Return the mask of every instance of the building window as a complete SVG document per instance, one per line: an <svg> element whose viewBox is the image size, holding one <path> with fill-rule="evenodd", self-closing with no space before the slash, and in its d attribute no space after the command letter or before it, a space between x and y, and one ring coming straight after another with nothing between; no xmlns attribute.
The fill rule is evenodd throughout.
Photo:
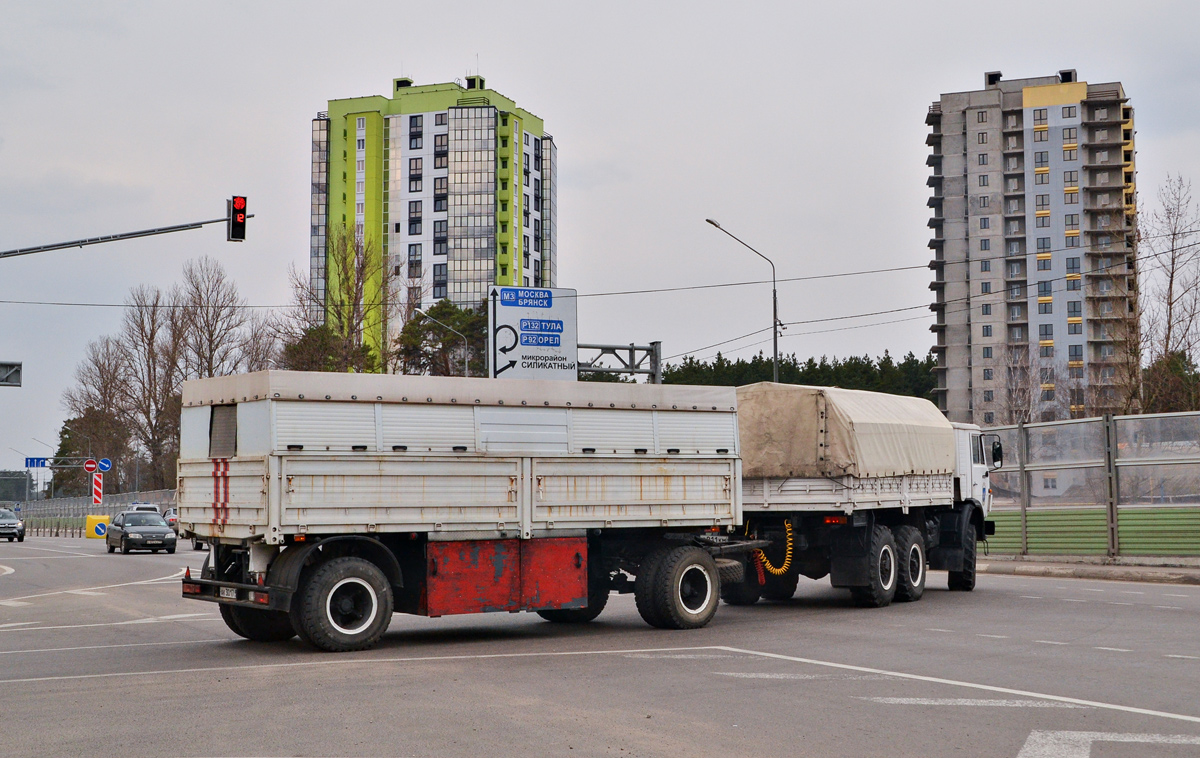
<svg viewBox="0 0 1200 758"><path fill-rule="evenodd" d="M978 165L988 165L988 156L985 152L978 155Z"/></svg>
<svg viewBox="0 0 1200 758"><path fill-rule="evenodd" d="M1095 120L1100 121L1104 121L1108 119L1108 110L1107 106L1102 108L1095 108L1093 112L1093 116Z"/></svg>
<svg viewBox="0 0 1200 758"><path fill-rule="evenodd" d="M1080 257L1068 257L1066 260L1066 272L1069 274L1076 274L1080 273Z"/></svg>
<svg viewBox="0 0 1200 758"><path fill-rule="evenodd" d="M409 144L409 149L421 149L423 145L422 135L417 134L415 135L410 135Z"/></svg>
<svg viewBox="0 0 1200 758"><path fill-rule="evenodd" d="M994 370L990 368L984 368L983 371L983 380L992 380L994 376Z"/></svg>
<svg viewBox="0 0 1200 758"><path fill-rule="evenodd" d="M422 255L422 245L418 243L408 245L408 259L410 263L414 262L420 262Z"/></svg>
<svg viewBox="0 0 1200 758"><path fill-rule="evenodd" d="M1035 228L1046 228L1050 227L1050 216L1037 216L1035 219Z"/></svg>
<svg viewBox="0 0 1200 758"><path fill-rule="evenodd" d="M977 144L986 144L988 140L988 134L985 132L979 132L977 135Z"/></svg>
<svg viewBox="0 0 1200 758"><path fill-rule="evenodd" d="M1064 119L1077 117L1077 106L1063 106L1062 111L1062 116Z"/></svg>
<svg viewBox="0 0 1200 758"><path fill-rule="evenodd" d="M1077 149L1067 149L1063 151L1063 161L1073 161L1077 160Z"/></svg>
<svg viewBox="0 0 1200 758"><path fill-rule="evenodd" d="M1038 297L1045 297L1052 296L1052 281L1050 280L1038 282Z"/></svg>
<svg viewBox="0 0 1200 758"><path fill-rule="evenodd" d="M1049 208L1050 202L1048 194L1040 194L1035 196L1035 206L1037 210L1048 210Z"/></svg>
<svg viewBox="0 0 1200 758"><path fill-rule="evenodd" d="M433 227L434 240L445 240L448 235L448 220L435 220Z"/></svg>
<svg viewBox="0 0 1200 758"><path fill-rule="evenodd" d="M1034 132L1033 137L1033 142L1044 142L1048 141L1048 130L1040 130Z"/></svg>
<svg viewBox="0 0 1200 758"><path fill-rule="evenodd" d="M419 217L422 215L422 201L418 200L409 201L408 206L408 213L410 218Z"/></svg>
<svg viewBox="0 0 1200 758"><path fill-rule="evenodd" d="M1077 141L1077 127L1065 127L1062 132L1063 141L1065 144L1076 143Z"/></svg>
<svg viewBox="0 0 1200 758"><path fill-rule="evenodd" d="M1068 349L1069 351L1069 361L1083 361L1083 345L1070 345Z"/></svg>
<svg viewBox="0 0 1200 758"><path fill-rule="evenodd" d="M423 159L419 157L409 158L409 175L421 175L422 173Z"/></svg>
<svg viewBox="0 0 1200 758"><path fill-rule="evenodd" d="M982 337L992 337L992 325L983 325L982 330Z"/></svg>
<svg viewBox="0 0 1200 758"><path fill-rule="evenodd" d="M365 138L358 138L356 142L356 149L362 151L360 150L365 150Z"/></svg>
<svg viewBox="0 0 1200 758"><path fill-rule="evenodd" d="M1068 323L1068 335L1082 335L1082 323Z"/></svg>
<svg viewBox="0 0 1200 758"><path fill-rule="evenodd" d="M1044 185L1049 184L1049 173L1036 173L1034 179L1035 177L1035 185Z"/></svg>
<svg viewBox="0 0 1200 758"><path fill-rule="evenodd" d="M365 129L365 124L366 120L365 117L358 117L356 120L356 129L360 130Z"/></svg>
<svg viewBox="0 0 1200 758"><path fill-rule="evenodd" d="M447 198L445 195L437 196L435 194L433 208L434 212L444 212L448 210Z"/></svg>
<svg viewBox="0 0 1200 758"><path fill-rule="evenodd" d="M421 192L423 183L420 175L409 178L409 192Z"/></svg>
<svg viewBox="0 0 1200 758"><path fill-rule="evenodd" d="M1036 243L1038 251L1047 251L1051 250L1051 241L1049 237L1038 237Z"/></svg>
<svg viewBox="0 0 1200 758"><path fill-rule="evenodd" d="M1079 192L1064 192L1064 204L1078 204Z"/></svg>
<svg viewBox="0 0 1200 758"><path fill-rule="evenodd" d="M1047 167L1049 163L1048 155L1048 151L1040 151L1034 153L1035 168Z"/></svg>
<svg viewBox="0 0 1200 758"><path fill-rule="evenodd" d="M985 424L990 424L994 423L994 412L985 412L983 415Z"/></svg>
<svg viewBox="0 0 1200 758"><path fill-rule="evenodd" d="M977 111L977 123L987 123L987 111Z"/></svg>
<svg viewBox="0 0 1200 758"><path fill-rule="evenodd" d="M1101 171L1096 173L1096 181L1097 185L1108 185L1110 181L1109 171Z"/></svg>
<svg viewBox="0 0 1200 758"><path fill-rule="evenodd" d="M411 115L409 119L409 125L410 131L417 131L422 129L423 125L423 115Z"/></svg>
<svg viewBox="0 0 1200 758"><path fill-rule="evenodd" d="M365 203L361 202L357 202L355 206L356 214L361 215L365 213Z"/></svg>
<svg viewBox="0 0 1200 758"><path fill-rule="evenodd" d="M989 359L993 357L993 348L989 346L982 348L982 358Z"/></svg>
<svg viewBox="0 0 1200 758"><path fill-rule="evenodd" d="M438 134L434 136L434 148L435 152L445 152L448 148L448 134Z"/></svg>
<svg viewBox="0 0 1200 758"><path fill-rule="evenodd" d="M447 284L434 284L432 291L432 296L434 300L441 300L447 297Z"/></svg>
<svg viewBox="0 0 1200 758"><path fill-rule="evenodd" d="M991 260L981 260L980 263L980 270L983 272L987 272L991 270Z"/></svg>
<svg viewBox="0 0 1200 758"><path fill-rule="evenodd" d="M1033 121L1034 125L1044 125L1047 123L1048 109L1043 108L1033 110Z"/></svg>
<svg viewBox="0 0 1200 758"><path fill-rule="evenodd" d="M1101 150L1096 152L1096 163L1107 163L1109 159L1109 151L1105 150Z"/></svg>
<svg viewBox="0 0 1200 758"><path fill-rule="evenodd" d="M355 189L357 194L363 194L365 187L365 181L357 181Z"/></svg>
<svg viewBox="0 0 1200 758"><path fill-rule="evenodd" d="M448 114L443 112L435 114L435 125L439 126L443 125L447 125L448 121Z"/></svg>
<svg viewBox="0 0 1200 758"><path fill-rule="evenodd" d="M420 235L422 232L422 222L420 218L410 219L408 223L408 235Z"/></svg>
<svg viewBox="0 0 1200 758"><path fill-rule="evenodd" d="M1021 274L1021 263L1017 262L1009 262L1008 267L1008 278L1012 279L1019 278Z"/></svg>
<svg viewBox="0 0 1200 758"><path fill-rule="evenodd" d="M979 220L979 229L990 229L990 217L981 217Z"/></svg>
<svg viewBox="0 0 1200 758"><path fill-rule="evenodd" d="M435 154L434 159L434 169L444 169L448 168L448 153L441 153L439 154Z"/></svg>
<svg viewBox="0 0 1200 758"><path fill-rule="evenodd" d="M441 264L434 264L432 268L434 282L436 283L440 281L445 282L447 278L447 264L443 263Z"/></svg>
<svg viewBox="0 0 1200 758"><path fill-rule="evenodd" d="M991 294L991 282L985 281L981 283L981 294Z"/></svg>
<svg viewBox="0 0 1200 758"><path fill-rule="evenodd" d="M980 196L978 200L980 208L986 208L990 206L990 197L986 196Z"/></svg>
<svg viewBox="0 0 1200 758"><path fill-rule="evenodd" d="M1038 303L1038 314L1043 315L1052 314L1053 310L1052 303Z"/></svg>
<svg viewBox="0 0 1200 758"><path fill-rule="evenodd" d="M1039 340L1053 340L1053 324L1039 324Z"/></svg>
<svg viewBox="0 0 1200 758"><path fill-rule="evenodd" d="M1067 284L1066 289L1068 291L1079 291L1081 288L1081 279L1070 279L1065 283Z"/></svg>
<svg viewBox="0 0 1200 758"><path fill-rule="evenodd" d="M983 394L983 398L984 402L993 402L994 398L994 390L984 390Z"/></svg>
<svg viewBox="0 0 1200 758"><path fill-rule="evenodd" d="M1076 170L1064 172L1064 186L1078 186L1078 171Z"/></svg>
<svg viewBox="0 0 1200 758"><path fill-rule="evenodd" d="M988 179L988 175L984 174L978 177L978 186L984 187L989 185Z"/></svg>
<svg viewBox="0 0 1200 758"><path fill-rule="evenodd" d="M1042 481L1043 489L1050 490L1057 489L1057 480L1056 476L1043 476Z"/></svg>
<svg viewBox="0 0 1200 758"><path fill-rule="evenodd" d="M1020 241L1009 241L1008 244L1008 255L1017 255L1021 253L1021 245Z"/></svg>
<svg viewBox="0 0 1200 758"><path fill-rule="evenodd" d="M1045 358L1054 358L1054 346L1041 346L1039 349L1039 356Z"/></svg>
<svg viewBox="0 0 1200 758"><path fill-rule="evenodd" d="M1065 219L1065 226L1067 230L1079 230L1079 214L1066 214Z"/></svg>
<svg viewBox="0 0 1200 758"><path fill-rule="evenodd" d="M1047 271L1051 270L1051 265L1052 261L1049 259L1039 259L1037 262L1037 270L1042 271Z"/></svg>
<svg viewBox="0 0 1200 758"><path fill-rule="evenodd" d="M1111 358L1115 355L1115 346L1111 345L1101 345L1100 350L1100 356L1102 359Z"/></svg>
<svg viewBox="0 0 1200 758"><path fill-rule="evenodd" d="M448 252L448 243L444 241L434 241L433 253L436 255L446 255Z"/></svg>
<svg viewBox="0 0 1200 758"><path fill-rule="evenodd" d="M979 249L982 251L990 251L990 239L981 239Z"/></svg>
<svg viewBox="0 0 1200 758"><path fill-rule="evenodd" d="M356 171L361 172L365 171L365 159L360 159L356 161Z"/></svg>
<svg viewBox="0 0 1200 758"><path fill-rule="evenodd" d="M1080 238L1077 236L1065 237L1065 248L1076 248L1080 246Z"/></svg>
<svg viewBox="0 0 1200 758"><path fill-rule="evenodd" d="M981 311L982 315L992 315L992 304L983 304L981 307Z"/></svg>

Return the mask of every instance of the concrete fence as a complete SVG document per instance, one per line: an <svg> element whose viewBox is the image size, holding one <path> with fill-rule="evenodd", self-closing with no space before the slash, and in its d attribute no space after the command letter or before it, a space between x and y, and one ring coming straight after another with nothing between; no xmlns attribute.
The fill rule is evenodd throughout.
<svg viewBox="0 0 1200 758"><path fill-rule="evenodd" d="M993 516L998 532L988 543L992 552L1026 555L1200 556L1200 413L1186 413L1104 417L1000 427L985 430L1000 435L1005 449L1004 467L990 474L993 493Z"/></svg>

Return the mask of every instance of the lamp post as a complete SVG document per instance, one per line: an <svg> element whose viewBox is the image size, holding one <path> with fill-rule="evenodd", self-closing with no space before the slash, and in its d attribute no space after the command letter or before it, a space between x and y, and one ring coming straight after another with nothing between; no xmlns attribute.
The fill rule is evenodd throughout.
<svg viewBox="0 0 1200 758"><path fill-rule="evenodd" d="M463 367L463 376L468 378L468 368L469 346L468 340L464 335L448 325L434 318L420 308L414 310L422 316L452 332L463 340L464 344Z"/></svg>
<svg viewBox="0 0 1200 758"><path fill-rule="evenodd" d="M772 260L739 238L723 228L718 222L712 219L706 219L707 222L762 258L770 264L772 271L772 284L773 320L772 328L773 336L773 381L778 383L779 379L778 346L778 327L779 323L775 265Z"/></svg>

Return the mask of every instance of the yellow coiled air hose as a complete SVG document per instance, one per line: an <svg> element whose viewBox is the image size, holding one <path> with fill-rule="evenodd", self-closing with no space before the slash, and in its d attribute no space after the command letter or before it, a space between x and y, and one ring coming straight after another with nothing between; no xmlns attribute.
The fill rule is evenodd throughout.
<svg viewBox="0 0 1200 758"><path fill-rule="evenodd" d="M775 576L782 576L786 574L791 564L793 552L793 533L790 521L785 522L786 542L785 558L781 566L777 567L773 566L761 549L755 549L752 553L755 558L764 569L769 573Z"/></svg>

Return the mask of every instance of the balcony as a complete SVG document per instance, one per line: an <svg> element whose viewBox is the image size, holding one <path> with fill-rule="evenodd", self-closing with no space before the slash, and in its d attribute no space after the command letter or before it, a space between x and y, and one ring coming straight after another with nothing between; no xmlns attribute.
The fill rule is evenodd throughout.
<svg viewBox="0 0 1200 758"><path fill-rule="evenodd" d="M941 132L935 131L927 135L925 142L926 145L931 147L940 148L942 136Z"/></svg>

